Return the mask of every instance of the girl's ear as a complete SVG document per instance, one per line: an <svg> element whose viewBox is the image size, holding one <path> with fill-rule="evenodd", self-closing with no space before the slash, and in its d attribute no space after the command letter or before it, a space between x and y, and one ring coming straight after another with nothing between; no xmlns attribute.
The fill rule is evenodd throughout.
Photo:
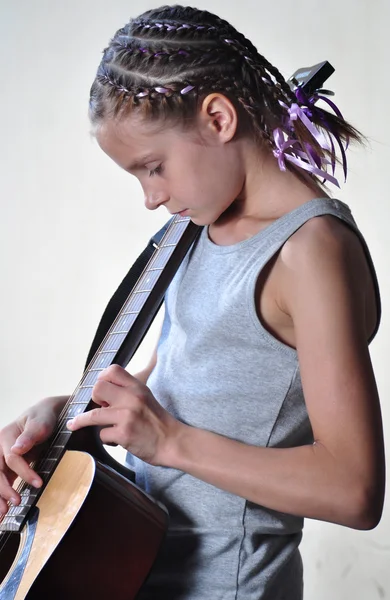
<svg viewBox="0 0 390 600"><path fill-rule="evenodd" d="M222 94L218 93L211 93L203 100L200 112L201 119L206 126L208 132L218 136L219 140L224 143L230 141L234 136L237 130L238 120L236 109L228 98Z"/></svg>

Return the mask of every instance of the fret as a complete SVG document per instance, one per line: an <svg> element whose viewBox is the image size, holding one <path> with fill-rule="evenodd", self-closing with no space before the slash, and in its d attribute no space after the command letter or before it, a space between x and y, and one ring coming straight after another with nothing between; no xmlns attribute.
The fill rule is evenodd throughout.
<svg viewBox="0 0 390 600"><path fill-rule="evenodd" d="M64 430L57 434L57 435L54 440L55 442L54 447L59 447L63 450L68 441L69 437L70 436L72 432L68 430Z"/></svg>
<svg viewBox="0 0 390 600"><path fill-rule="evenodd" d="M85 411L91 400L92 390L98 378L99 373L111 365L115 357L123 345L137 319L143 320L144 311L141 312L153 291L156 284L164 274L167 265L190 222L188 217L180 218L176 216L165 233L159 245L155 245L156 249L149 262L107 334L87 371L83 375L81 381L66 406L58 423L56 432L52 438L50 446L40 458L35 468L46 484L62 456L72 432L66 429L66 421ZM0 542L2 532L11 531L19 531L24 519L40 492L24 483L21 491L22 501L20 505L16 507L10 506L7 514L0 522ZM189 236L185 241L181 250L185 250L196 236L194 229L188 229ZM163 289L169 283L162 279ZM176 267L181 255L179 250ZM141 326L147 325L147 320Z"/></svg>
<svg viewBox="0 0 390 600"><path fill-rule="evenodd" d="M29 503L30 499L34 500L38 494L38 492L34 493L32 489L26 488L20 492L21 498L21 503L17 506L10 505L10 506L4 518L5 519L14 517L20 515L23 509L26 514L31 504Z"/></svg>
<svg viewBox="0 0 390 600"><path fill-rule="evenodd" d="M8 510L6 514L8 516L16 516L27 507L26 513L28 511L28 507L30 507L31 506L30 499L35 500L37 494L30 493L28 494L21 493L21 503L17 506L10 505Z"/></svg>
<svg viewBox="0 0 390 600"><path fill-rule="evenodd" d="M188 224L190 219L189 217L184 217L179 219L178 219L172 224L176 225L180 223L184 223Z"/></svg>
<svg viewBox="0 0 390 600"><path fill-rule="evenodd" d="M172 247L167 247L169 248L161 248L161 249L157 251L155 259L153 261L153 267L165 267L168 260L172 253Z"/></svg>
<svg viewBox="0 0 390 600"><path fill-rule="evenodd" d="M148 289L146 290L136 290L132 293L134 294L138 294L147 293L147 294L151 293L152 289Z"/></svg>
<svg viewBox="0 0 390 600"><path fill-rule="evenodd" d="M136 317L139 313L137 310L136 312L122 313L121 314L117 322L116 321L116 326L118 329L125 330L129 331L136 318Z"/></svg>
<svg viewBox="0 0 390 600"><path fill-rule="evenodd" d="M108 350L112 350L116 353L119 349L127 335L127 331L125 334L118 334L114 336L114 335L109 336L107 340L104 345L104 349L107 351Z"/></svg>
<svg viewBox="0 0 390 600"><path fill-rule="evenodd" d="M142 307L147 299L150 293L141 291L137 293L134 292L131 297L130 301L126 309L132 310L136 310L139 312Z"/></svg>
<svg viewBox="0 0 390 600"><path fill-rule="evenodd" d="M25 509L25 507L20 505L18 506L10 506L4 518L6 521L6 519L10 519L17 516L20 516L21 514Z"/></svg>
<svg viewBox="0 0 390 600"><path fill-rule="evenodd" d="M98 377L98 373L96 371L92 371L88 370L84 376L82 382L82 386L89 385L94 385ZM79 396L76 396L74 401L73 399L72 402L81 402L88 403L86 402L90 400L85 401L85 396L81 401ZM82 391L83 391L89 388L83 387L78 388Z"/></svg>
<svg viewBox="0 0 390 600"><path fill-rule="evenodd" d="M146 286L152 289L160 277L161 275L162 269L160 268L155 270L151 271L148 270L140 279L138 283L138 286L142 286L142 287Z"/></svg>
<svg viewBox="0 0 390 600"><path fill-rule="evenodd" d="M49 460L58 461L62 454L63 446L52 445L50 447L42 460Z"/></svg>
<svg viewBox="0 0 390 600"><path fill-rule="evenodd" d="M138 314L143 305L146 298L144 300L140 294L136 295L137 294L132 294L126 303L123 308L124 309L124 313L129 312L134 313L132 312L137 311L137 315Z"/></svg>
<svg viewBox="0 0 390 600"><path fill-rule="evenodd" d="M6 523L0 522L0 531L14 532L18 532L20 528L21 522L22 524L23 519L17 520L19 519L15 519L10 523ZM5 516L3 520L7 518Z"/></svg>
<svg viewBox="0 0 390 600"><path fill-rule="evenodd" d="M71 402L75 401L79 402L83 402L83 401L87 404L90 400L90 393L89 388L81 388L79 387L76 392L75 392L73 397L71 397Z"/></svg>
<svg viewBox="0 0 390 600"><path fill-rule="evenodd" d="M169 232L169 233L166 239L163 240L164 242L163 246L165 246L165 242L169 243L173 243L177 244L181 237L185 228L183 225L179 225L175 227Z"/></svg>
<svg viewBox="0 0 390 600"><path fill-rule="evenodd" d="M66 418L67 420L75 417L80 414L82 414L85 410L86 406L82 404L77 404L79 405L74 405L70 406L67 412Z"/></svg>
<svg viewBox="0 0 390 600"><path fill-rule="evenodd" d="M8 513L4 516L3 521L4 522L8 521L9 522L17 521L17 517L23 517L23 515L21 515L21 512L23 512L23 508L25 507L21 507L21 511L20 509L19 513L11 514Z"/></svg>
<svg viewBox="0 0 390 600"><path fill-rule="evenodd" d="M80 402L72 400L72 405L81 405L85 407L86 407L88 403L84 402Z"/></svg>
<svg viewBox="0 0 390 600"><path fill-rule="evenodd" d="M37 466L37 470L41 470L41 468L47 469L51 469L55 467L58 461L58 459L56 458L45 458L41 460L38 467Z"/></svg>
<svg viewBox="0 0 390 600"><path fill-rule="evenodd" d="M126 335L130 332L127 330L125 331L114 331L108 334L108 336L118 335L122 335L124 334Z"/></svg>
<svg viewBox="0 0 390 600"><path fill-rule="evenodd" d="M102 354L104 353L99 353L97 357L94 362L94 365L104 368L109 366L111 364L112 360L111 356L109 355L113 353Z"/></svg>

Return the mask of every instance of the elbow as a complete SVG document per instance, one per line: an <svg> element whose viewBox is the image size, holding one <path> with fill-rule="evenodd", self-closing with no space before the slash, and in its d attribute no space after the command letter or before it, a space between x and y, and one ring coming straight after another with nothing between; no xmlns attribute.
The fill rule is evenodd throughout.
<svg viewBox="0 0 390 600"><path fill-rule="evenodd" d="M342 525L358 530L373 530L380 522L382 515L384 500L384 486L378 484L374 489L361 486L353 493L349 493L347 501L346 511L344 511L344 517Z"/></svg>
<svg viewBox="0 0 390 600"><path fill-rule="evenodd" d="M359 530L371 530L375 528L380 523L382 515L383 507L383 502L379 502L376 498L369 503L365 503L355 515L354 523L353 528Z"/></svg>

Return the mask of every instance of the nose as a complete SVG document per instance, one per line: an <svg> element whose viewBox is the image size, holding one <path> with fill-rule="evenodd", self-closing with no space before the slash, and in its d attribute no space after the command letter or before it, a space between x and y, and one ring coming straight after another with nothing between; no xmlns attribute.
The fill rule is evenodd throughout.
<svg viewBox="0 0 390 600"><path fill-rule="evenodd" d="M148 210L155 210L161 205L166 203L169 199L168 195L162 192L152 192L145 194L145 198L144 201L145 205Z"/></svg>

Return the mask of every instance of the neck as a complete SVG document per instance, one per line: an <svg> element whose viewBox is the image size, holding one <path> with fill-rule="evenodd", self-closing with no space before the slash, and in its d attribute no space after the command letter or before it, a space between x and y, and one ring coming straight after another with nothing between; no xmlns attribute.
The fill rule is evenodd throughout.
<svg viewBox="0 0 390 600"><path fill-rule="evenodd" d="M307 175L300 170L288 167L285 172L281 171L277 162L270 151L260 151L255 146L246 150L243 156L246 176L240 193L233 203L209 229L209 233L212 239L218 243L226 244L233 243L250 237L277 219L301 205L315 198L322 197L328 197L328 194Z"/></svg>
<svg viewBox="0 0 390 600"><path fill-rule="evenodd" d="M310 200L319 197L325 197L329 195L305 173L301 170L288 167L286 171L281 171L275 158L270 151L260 151L255 147L249 147L244 156L246 171L247 175L241 192L236 201L240 206L241 215L269 222L277 218Z"/></svg>

